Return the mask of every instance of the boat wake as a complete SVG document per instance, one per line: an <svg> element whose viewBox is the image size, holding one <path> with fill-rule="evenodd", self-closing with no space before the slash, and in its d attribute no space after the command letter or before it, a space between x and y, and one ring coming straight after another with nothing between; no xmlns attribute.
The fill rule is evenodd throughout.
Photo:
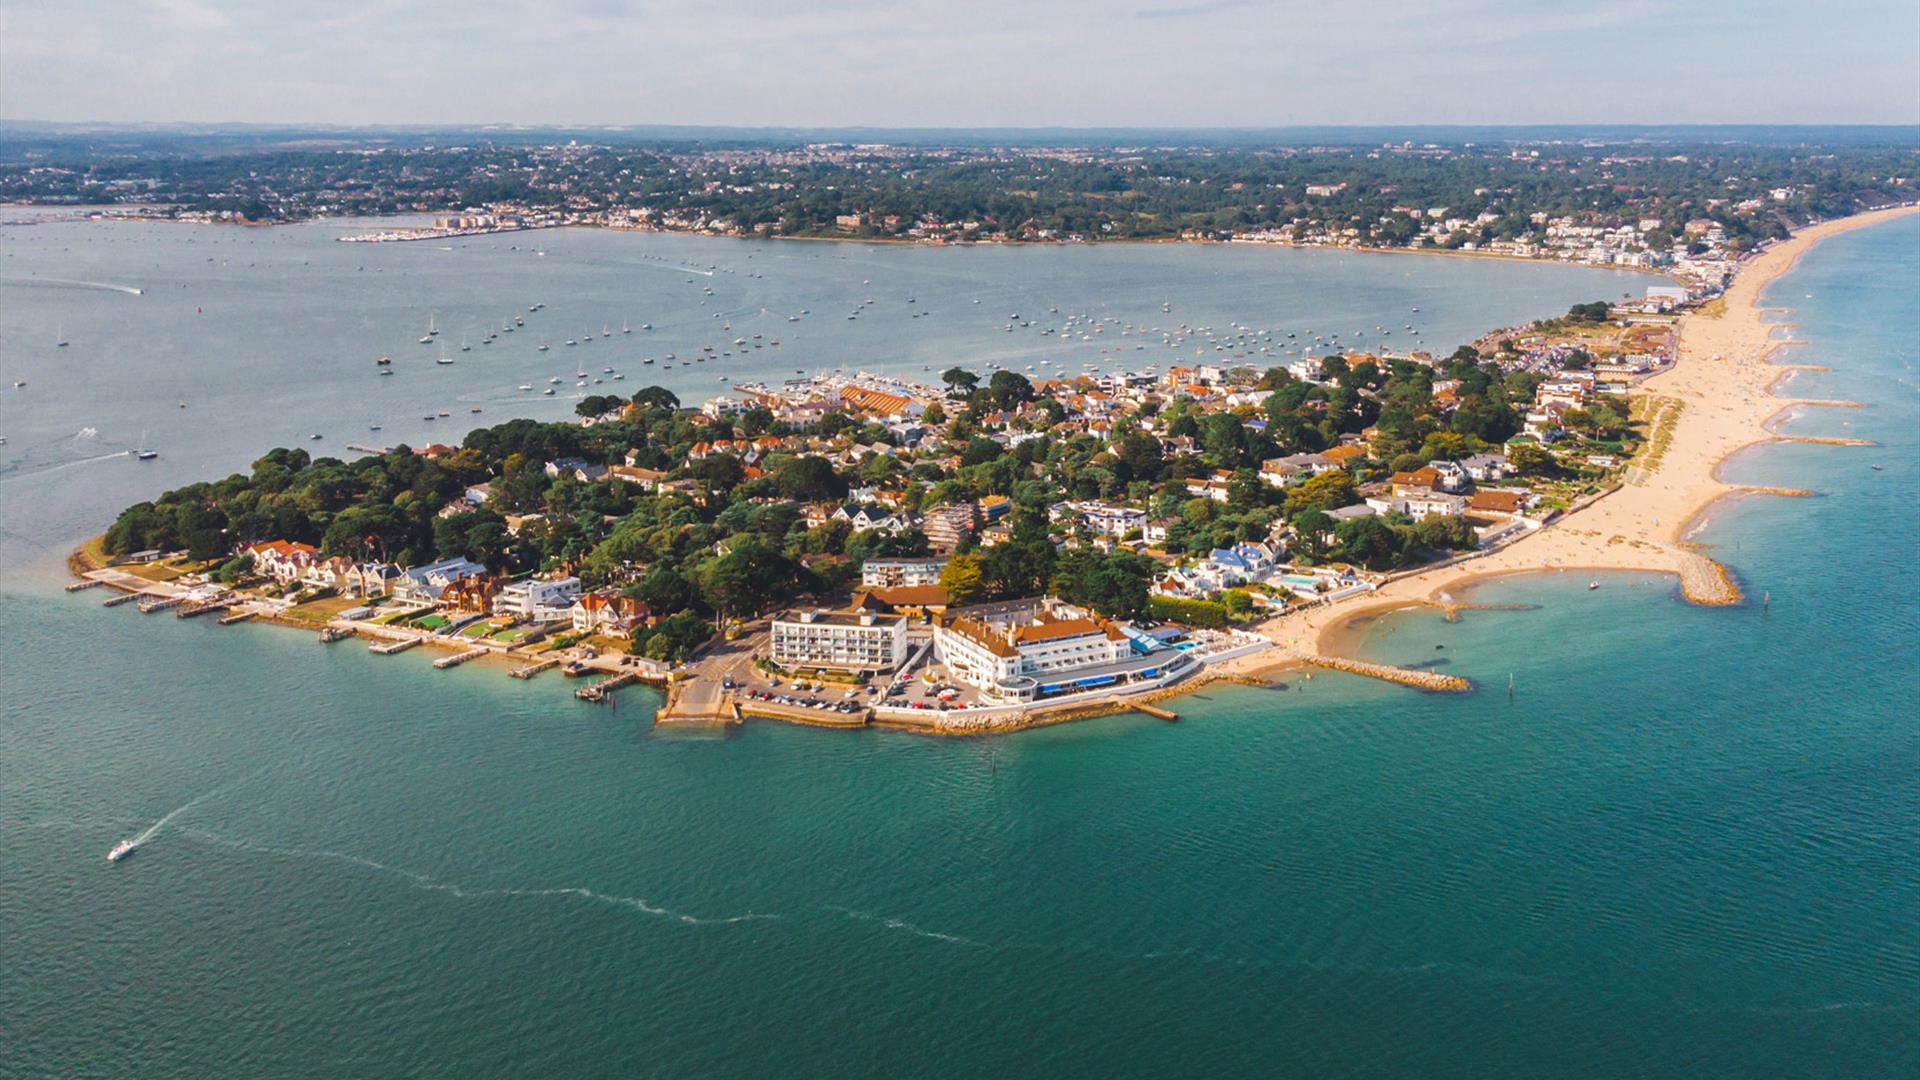
<svg viewBox="0 0 1920 1080"><path fill-rule="evenodd" d="M11 285L15 286L63 288L118 292L123 294L135 296L143 295L143 290L138 287L112 283L41 277L0 276L0 285Z"/></svg>
<svg viewBox="0 0 1920 1080"><path fill-rule="evenodd" d="M581 886L538 888L468 888L455 883L444 882L427 875L344 852L276 846L234 839L199 829L183 829L180 834L214 845L238 851L283 857L317 859L353 865L405 881L412 887L465 899L567 897L602 905L623 908L659 918L696 926L723 925L754 921L773 921L782 918L775 914L752 913L722 917L697 916L650 903L646 898L598 892Z"/></svg>
<svg viewBox="0 0 1920 1080"><path fill-rule="evenodd" d="M925 929L900 919L838 906L828 906L827 910L835 911L857 921L876 923L890 929L929 939L972 948L991 949L995 946L958 935Z"/></svg>

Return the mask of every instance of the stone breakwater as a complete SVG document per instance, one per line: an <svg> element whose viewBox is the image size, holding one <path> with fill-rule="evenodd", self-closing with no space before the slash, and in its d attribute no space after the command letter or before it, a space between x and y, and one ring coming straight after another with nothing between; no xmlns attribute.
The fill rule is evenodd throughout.
<svg viewBox="0 0 1920 1080"><path fill-rule="evenodd" d="M1338 657L1315 655L1304 660L1312 666L1379 679L1419 689L1438 692L1467 692L1473 687L1468 680L1457 676L1408 669Z"/></svg>

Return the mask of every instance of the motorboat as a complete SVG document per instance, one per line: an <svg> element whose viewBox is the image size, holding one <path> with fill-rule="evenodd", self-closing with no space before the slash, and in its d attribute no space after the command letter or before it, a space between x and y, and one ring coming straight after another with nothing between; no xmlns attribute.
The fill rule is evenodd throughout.
<svg viewBox="0 0 1920 1080"><path fill-rule="evenodd" d="M127 839L119 842L110 849L106 857L109 862L118 862L132 854L138 847L132 839Z"/></svg>

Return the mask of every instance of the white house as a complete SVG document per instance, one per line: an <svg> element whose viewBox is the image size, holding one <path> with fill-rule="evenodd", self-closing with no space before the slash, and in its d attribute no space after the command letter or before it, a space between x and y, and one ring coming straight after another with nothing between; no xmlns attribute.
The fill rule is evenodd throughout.
<svg viewBox="0 0 1920 1080"><path fill-rule="evenodd" d="M771 623L770 656L775 663L790 668L829 668L843 670L894 670L907 660L907 620L904 616L888 617L864 611L836 612L810 609L784 613Z"/></svg>
<svg viewBox="0 0 1920 1080"><path fill-rule="evenodd" d="M495 614L542 622L560 621L571 619L571 609L581 594L581 583L578 577L570 577L549 580L529 578L507 584L493 597L492 609Z"/></svg>

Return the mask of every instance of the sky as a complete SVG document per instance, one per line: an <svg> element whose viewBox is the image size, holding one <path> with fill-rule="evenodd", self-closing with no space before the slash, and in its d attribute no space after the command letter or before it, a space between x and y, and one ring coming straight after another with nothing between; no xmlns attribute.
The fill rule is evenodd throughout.
<svg viewBox="0 0 1920 1080"><path fill-rule="evenodd" d="M102 122L969 127L1259 127L1324 124L1691 123L1920 123L1920 3L1915 0L1746 0L1732 5L1690 0L1142 0L504 0L0 0L0 117L17 121Z"/></svg>

